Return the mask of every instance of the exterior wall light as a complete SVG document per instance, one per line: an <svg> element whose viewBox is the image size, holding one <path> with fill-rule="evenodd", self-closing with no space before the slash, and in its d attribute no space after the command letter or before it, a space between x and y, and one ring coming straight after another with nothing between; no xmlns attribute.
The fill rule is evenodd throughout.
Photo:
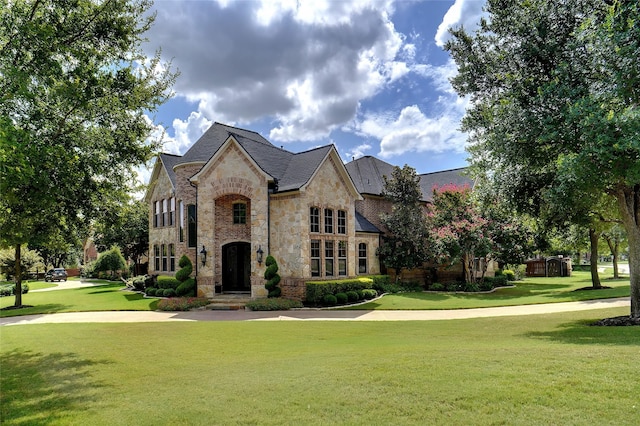
<svg viewBox="0 0 640 426"><path fill-rule="evenodd" d="M257 262L260 264L262 264L263 260L263 253L264 255L263 249L262 251L260 244L259 247L257 251L256 250L257 258Z"/></svg>
<svg viewBox="0 0 640 426"><path fill-rule="evenodd" d="M207 252L203 244L202 250L200 252L200 257L202 265L203 266L205 266L206 262Z"/></svg>

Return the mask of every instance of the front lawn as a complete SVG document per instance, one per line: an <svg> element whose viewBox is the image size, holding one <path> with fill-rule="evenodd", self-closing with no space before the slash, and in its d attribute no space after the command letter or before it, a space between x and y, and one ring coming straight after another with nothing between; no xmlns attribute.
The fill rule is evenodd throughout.
<svg viewBox="0 0 640 426"><path fill-rule="evenodd" d="M114 283L106 281L104 285L99 286L41 292L29 292L22 295L22 305L31 305L31 307L13 310L0 310L0 317L20 315L41 314L64 312L96 311L145 310L156 310L158 299L152 298L146 298L141 294L123 290L123 284L119 282ZM0 308L13 306L15 302L15 296L0 297Z"/></svg>
<svg viewBox="0 0 640 426"><path fill-rule="evenodd" d="M535 278L526 278L522 281L512 282L516 287L498 289L491 293L430 293L432 292L390 294L371 302L345 309L372 310L422 310L475 308L578 301L597 299L621 297L630 297L630 282L628 278L612 280L609 275L601 274L602 285L612 288L594 291L578 289L591 286L590 274L586 272L574 271L571 277Z"/></svg>
<svg viewBox="0 0 640 426"><path fill-rule="evenodd" d="M99 324L51 324L0 327L1 395L0 416L4 425L48 424L127 425L207 425L218 424L295 425L348 424L355 425L496 424L535 425L635 425L639 416L637 356L640 350L640 327L590 327L585 324L601 318L629 314L625 308L547 315L419 322L207 322Z"/></svg>

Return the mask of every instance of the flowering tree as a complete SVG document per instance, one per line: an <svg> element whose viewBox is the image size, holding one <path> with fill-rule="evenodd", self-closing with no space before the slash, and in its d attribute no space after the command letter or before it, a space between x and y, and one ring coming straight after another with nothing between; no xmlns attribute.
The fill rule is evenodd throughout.
<svg viewBox="0 0 640 426"><path fill-rule="evenodd" d="M484 218L475 207L472 200L469 186L458 186L451 184L440 188L434 187L433 192L433 201L430 206L427 218L429 223L430 237L429 251L431 256L438 264L451 265L458 262L462 262L466 283L475 282L479 271L483 278L487 265L495 251L494 243L492 239L491 222ZM477 258L485 260L483 262L475 262Z"/></svg>

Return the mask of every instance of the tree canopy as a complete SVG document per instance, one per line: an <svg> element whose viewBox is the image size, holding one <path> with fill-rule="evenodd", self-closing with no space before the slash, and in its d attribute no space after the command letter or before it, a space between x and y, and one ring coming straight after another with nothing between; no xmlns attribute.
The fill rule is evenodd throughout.
<svg viewBox="0 0 640 426"><path fill-rule="evenodd" d="M477 173L489 176L492 185L521 211L537 214L546 207L563 204L579 208L595 204L606 193L616 198L620 216L629 239L631 282L631 317L640 317L640 111L638 107L640 99L640 25L639 4L634 0L617 0L607 3L601 0L569 0L560 2L503 0L487 0L488 17L481 21L479 29L471 35L462 27L452 31L453 38L445 45L458 66L458 75L451 80L459 95L470 97L470 106L463 120L462 129L470 134L472 166Z"/></svg>
<svg viewBox="0 0 640 426"><path fill-rule="evenodd" d="M168 64L161 63L159 52L151 59L142 52L143 35L153 23L154 15L149 13L152 1L144 0L72 0L0 1L0 192L0 244L15 248L18 260L21 245L46 239L64 223L86 222L98 216L106 204L122 202L135 174L133 169L148 160L157 147L147 141L151 128L147 115L169 98L175 75ZM20 306L22 299L16 295L16 306Z"/></svg>

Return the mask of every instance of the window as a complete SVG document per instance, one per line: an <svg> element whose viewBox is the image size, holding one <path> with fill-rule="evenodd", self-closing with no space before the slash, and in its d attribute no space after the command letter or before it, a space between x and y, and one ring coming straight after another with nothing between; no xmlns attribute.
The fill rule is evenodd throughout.
<svg viewBox="0 0 640 426"><path fill-rule="evenodd" d="M169 222L169 226L173 226L175 222L175 198L172 197L170 200Z"/></svg>
<svg viewBox="0 0 640 426"><path fill-rule="evenodd" d="M154 225L152 226L156 227L160 226L161 203L160 201L156 201L155 203L154 212Z"/></svg>
<svg viewBox="0 0 640 426"><path fill-rule="evenodd" d="M319 208L315 207L311 207L310 210L310 232L317 233L321 232L320 231L320 217Z"/></svg>
<svg viewBox="0 0 640 426"><path fill-rule="evenodd" d="M324 212L324 217L325 233L333 234L333 210L329 209L325 209Z"/></svg>
<svg viewBox="0 0 640 426"><path fill-rule="evenodd" d="M160 248L158 245L154 245L154 269L155 271L159 271L160 269Z"/></svg>
<svg viewBox="0 0 640 426"><path fill-rule="evenodd" d="M190 203L187 207L188 234L187 239L188 237L188 247L196 247L197 243L197 238L196 233L197 233L196 210L196 206Z"/></svg>
<svg viewBox="0 0 640 426"><path fill-rule="evenodd" d="M338 241L338 275L343 276L347 275L347 241Z"/></svg>
<svg viewBox="0 0 640 426"><path fill-rule="evenodd" d="M346 211L342 210L338 210L337 215L337 233L345 235L347 233L346 218Z"/></svg>
<svg viewBox="0 0 640 426"><path fill-rule="evenodd" d="M311 261L311 276L320 276L320 240L311 240L311 257L310 255Z"/></svg>
<svg viewBox="0 0 640 426"><path fill-rule="evenodd" d="M168 200L163 198L162 203L162 219L161 226L166 226L169 224L168 219Z"/></svg>
<svg viewBox="0 0 640 426"><path fill-rule="evenodd" d="M367 245L364 243L360 243L358 247L358 273L363 274L367 273Z"/></svg>
<svg viewBox="0 0 640 426"><path fill-rule="evenodd" d="M334 241L325 241L325 276L334 276Z"/></svg>
<svg viewBox="0 0 640 426"><path fill-rule="evenodd" d="M175 271L175 248L174 244L169 244L169 271Z"/></svg>
<svg viewBox="0 0 640 426"><path fill-rule="evenodd" d="M236 224L246 224L247 209L247 205L244 203L234 203L233 206L233 223Z"/></svg>
<svg viewBox="0 0 640 426"><path fill-rule="evenodd" d="M179 203L179 240L180 242L184 242L184 205L182 199Z"/></svg>

